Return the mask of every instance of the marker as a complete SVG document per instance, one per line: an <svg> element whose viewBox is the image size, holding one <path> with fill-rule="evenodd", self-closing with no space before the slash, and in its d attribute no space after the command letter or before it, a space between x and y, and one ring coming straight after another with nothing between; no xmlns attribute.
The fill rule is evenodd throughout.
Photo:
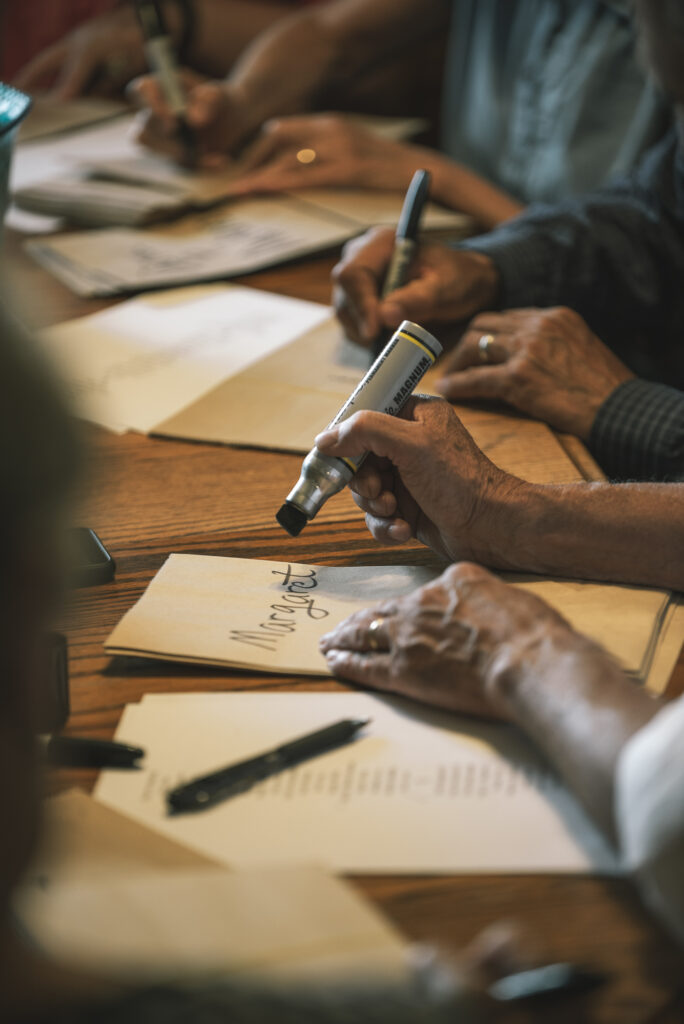
<svg viewBox="0 0 684 1024"><path fill-rule="evenodd" d="M177 68L172 38L169 33L160 7L156 0L134 0L145 43L145 53L150 68L156 75L165 98L177 121L177 132L189 159L194 162L196 139L185 118L186 110L185 96L177 74Z"/></svg>
<svg viewBox="0 0 684 1024"><path fill-rule="evenodd" d="M45 750L47 761L54 765L66 767L115 768L130 768L137 767L136 762L145 754L144 749L113 741L74 736L53 736L47 742Z"/></svg>
<svg viewBox="0 0 684 1024"><path fill-rule="evenodd" d="M415 172L406 193L396 230L394 248L381 294L383 299L406 283L409 267L416 249L421 216L428 197L431 180L430 171L422 169ZM376 357L382 349L387 333L382 331L373 346L373 356Z"/></svg>
<svg viewBox="0 0 684 1024"><path fill-rule="evenodd" d="M166 794L170 813L186 812L201 810L231 797L247 791L264 779L287 769L302 761L318 756L350 741L370 720L346 719L312 733L305 735L249 760L242 761L173 789Z"/></svg>
<svg viewBox="0 0 684 1024"><path fill-rule="evenodd" d="M422 327L409 321L403 321L350 397L329 425L331 427L339 424L360 410L372 410L394 415L399 413L421 379L442 352L442 345ZM315 446L304 460L299 480L276 515L277 522L292 536L297 536L331 496L341 491L361 465L367 453L363 452L353 458L342 458L324 455Z"/></svg>

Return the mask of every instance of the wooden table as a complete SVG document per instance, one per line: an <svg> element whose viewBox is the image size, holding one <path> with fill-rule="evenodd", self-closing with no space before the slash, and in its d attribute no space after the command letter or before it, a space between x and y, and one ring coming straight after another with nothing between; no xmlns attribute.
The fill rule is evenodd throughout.
<svg viewBox="0 0 684 1024"><path fill-rule="evenodd" d="M154 663L145 666L103 656L103 642L112 627L138 597L171 551L341 564L425 561L426 551L415 544L400 551L384 548L372 540L348 496L338 496L297 539L287 539L272 517L297 476L301 457L155 439L129 434L120 437L89 427L90 472L78 500L79 521L95 528L118 561L115 583L75 593L65 617L69 636L72 708L69 732L111 737L125 703L138 701L145 692L254 689L289 690L330 690L342 688L330 678L297 679ZM627 881L586 877L473 875L448 877L354 877L354 884L377 904L409 937L459 948L482 928L502 918L519 920L534 931L551 959L580 961L607 971L613 980L596 994L520 1014L515 1020L620 1024L684 1020L684 993L672 997L681 980L681 952L645 914ZM10 232L7 241L9 283L33 325L40 326L93 311L107 303L79 300L22 255L19 239ZM328 273L334 259L324 258L249 277L246 283L306 299L329 301ZM566 442L570 459L554 446L537 457L532 474L535 479L578 479L594 467L579 445ZM516 439L525 422L480 415L477 411L466 414L483 444L506 459L516 459ZM92 787L94 772L60 772L52 785ZM684 667L681 662L672 685L681 686Z"/></svg>

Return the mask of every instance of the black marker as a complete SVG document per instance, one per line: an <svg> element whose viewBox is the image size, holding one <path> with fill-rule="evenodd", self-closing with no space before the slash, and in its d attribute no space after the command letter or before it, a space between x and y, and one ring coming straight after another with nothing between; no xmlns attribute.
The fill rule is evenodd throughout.
<svg viewBox="0 0 684 1024"><path fill-rule="evenodd" d="M371 720L347 719L299 738L254 758L236 763L167 792L167 800L170 812L183 812L201 810L233 796L247 791L264 779L289 768L304 760L320 755L350 741Z"/></svg>
<svg viewBox="0 0 684 1024"><path fill-rule="evenodd" d="M186 108L185 96L178 77L172 38L169 33L160 7L156 0L135 0L135 5L145 42L145 53L151 69L156 75L165 98L176 119L178 136L184 147L186 156L190 162L194 162L196 145L195 137L185 118Z"/></svg>
<svg viewBox="0 0 684 1024"><path fill-rule="evenodd" d="M488 987L488 993L492 998L500 1002L513 1002L542 999L568 993L590 991L606 983L609 977L603 972L588 969L575 964L560 962L514 973L501 978Z"/></svg>
<svg viewBox="0 0 684 1024"><path fill-rule="evenodd" d="M403 204L396 231L394 248L382 291L382 298L386 298L392 292L403 286L406 282L409 267L416 249L421 216L428 197L431 180L430 171L422 169L415 172L409 185ZM387 340L386 332L383 331L373 344L373 358L377 357Z"/></svg>
<svg viewBox="0 0 684 1024"><path fill-rule="evenodd" d="M65 767L120 768L131 768L138 767L136 763L145 754L144 749L113 741L74 736L53 736L48 740L45 750L46 758L50 764Z"/></svg>

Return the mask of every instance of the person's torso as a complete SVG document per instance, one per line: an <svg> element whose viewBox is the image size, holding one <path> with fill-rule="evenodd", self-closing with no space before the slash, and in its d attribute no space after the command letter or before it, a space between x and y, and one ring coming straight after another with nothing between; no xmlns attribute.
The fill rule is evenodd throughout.
<svg viewBox="0 0 684 1024"><path fill-rule="evenodd" d="M592 0L453 0L451 34L445 69L442 137L444 151L524 202L555 200L596 188L613 175L627 172L670 123L667 107L636 58L635 32L627 2Z"/></svg>

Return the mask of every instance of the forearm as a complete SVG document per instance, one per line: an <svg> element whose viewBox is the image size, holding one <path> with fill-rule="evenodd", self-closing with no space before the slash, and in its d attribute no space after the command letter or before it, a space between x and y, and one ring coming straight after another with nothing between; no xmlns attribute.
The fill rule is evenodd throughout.
<svg viewBox="0 0 684 1024"><path fill-rule="evenodd" d="M516 644L501 647L491 674L488 693L494 704L535 742L608 837L615 841L614 798L615 767L621 751L631 736L650 720L661 706L644 691L629 681L608 655L595 644L560 625L555 629L541 629L522 649Z"/></svg>
<svg viewBox="0 0 684 1024"><path fill-rule="evenodd" d="M684 589L684 484L629 483L625 484L581 483L562 485L533 485L522 483L509 492L499 508L492 508L492 537L491 564L499 568L529 571L541 574Z"/></svg>
<svg viewBox="0 0 684 1024"><path fill-rule="evenodd" d="M531 207L524 215L496 231L464 243L464 247L486 253L496 263L502 282L500 301L503 308L567 305L579 312L603 340L612 343L625 335L659 336L660 342L678 344L684 327L680 295L684 261L684 209L672 142L651 155L633 179L582 199L570 200L552 207Z"/></svg>
<svg viewBox="0 0 684 1024"><path fill-rule="evenodd" d="M445 206L464 212L473 217L482 228L489 230L519 214L524 210L524 206L504 192L464 166L437 152L423 147L412 147L419 161L419 165L431 171L431 198Z"/></svg>
<svg viewBox="0 0 684 1024"><path fill-rule="evenodd" d="M372 5L365 0L333 0L333 2L290 14L261 35L244 53L230 74L229 85L249 106L255 126L271 116L311 109L318 93L338 79L353 77L393 50L408 35L410 26L423 10L430 25L442 5L434 0L420 6L415 0L377 0Z"/></svg>
<svg viewBox="0 0 684 1024"><path fill-rule="evenodd" d="M219 78L225 76L248 47L262 34L287 20L289 10L286 5L269 0L193 0L193 26L191 44L183 57L185 62L194 69L210 76ZM174 1L166 4L172 25L181 21L179 7Z"/></svg>

